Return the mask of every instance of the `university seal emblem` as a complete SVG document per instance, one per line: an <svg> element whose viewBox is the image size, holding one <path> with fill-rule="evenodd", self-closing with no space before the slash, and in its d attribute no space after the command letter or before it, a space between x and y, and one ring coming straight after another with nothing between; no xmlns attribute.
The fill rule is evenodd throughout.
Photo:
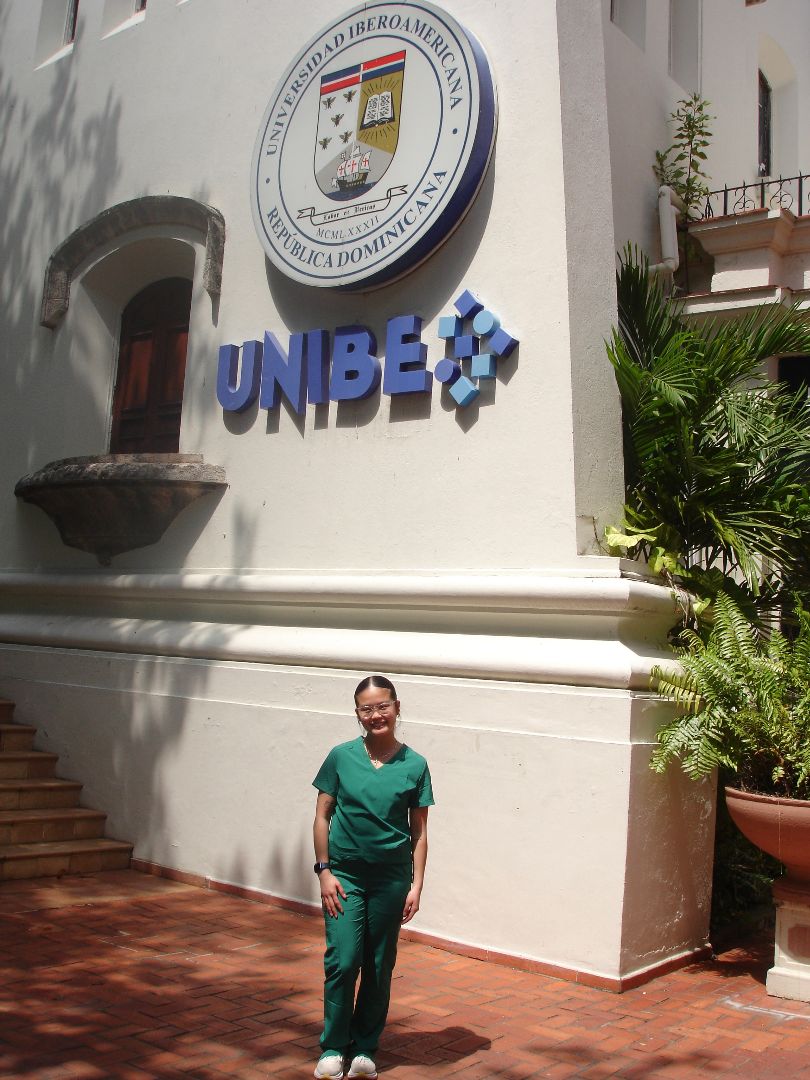
<svg viewBox="0 0 810 1080"><path fill-rule="evenodd" d="M320 191L331 199L348 200L363 195L382 178L393 158L397 147L406 53L401 51L322 76L315 157L315 173Z"/></svg>
<svg viewBox="0 0 810 1080"><path fill-rule="evenodd" d="M471 34L431 3L368 3L349 12L315 36L288 67L277 86L260 126L251 169L251 202L256 231L270 261L287 276L299 282L322 287L367 288L390 281L418 265L448 237L470 207L484 177L494 143L496 124L495 88L486 55Z"/></svg>

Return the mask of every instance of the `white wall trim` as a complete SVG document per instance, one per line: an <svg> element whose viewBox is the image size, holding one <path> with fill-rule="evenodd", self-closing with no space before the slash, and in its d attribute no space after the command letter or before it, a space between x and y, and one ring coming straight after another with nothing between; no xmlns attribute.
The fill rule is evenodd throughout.
<svg viewBox="0 0 810 1080"><path fill-rule="evenodd" d="M665 646L666 631L677 619L675 603L670 590L650 582L623 578L573 578L528 574L488 575L186 574L70 575L0 574L0 642L16 644L248 662L391 671L405 673L627 689L648 689L650 665L672 659Z"/></svg>
<svg viewBox="0 0 810 1080"><path fill-rule="evenodd" d="M672 618L676 609L669 589L652 582L621 577L573 577L565 575L519 574L405 574L401 575L359 574L256 574L202 573L152 574L33 574L0 572L0 595L40 597L162 601L193 600L216 606L240 603L279 605L330 605L391 606L406 608L500 609L543 612L635 614Z"/></svg>
<svg viewBox="0 0 810 1080"><path fill-rule="evenodd" d="M665 651L651 647L635 649L618 640L474 634L427 633L296 626L247 626L235 624L55 615L0 615L0 641L13 644L259 663L390 671L404 673L626 689L648 689L650 665L671 659Z"/></svg>

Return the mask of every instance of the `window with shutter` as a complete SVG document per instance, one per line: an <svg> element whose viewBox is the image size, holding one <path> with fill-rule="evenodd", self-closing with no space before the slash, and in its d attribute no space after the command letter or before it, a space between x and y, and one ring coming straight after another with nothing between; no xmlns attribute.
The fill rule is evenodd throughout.
<svg viewBox="0 0 810 1080"><path fill-rule="evenodd" d="M759 72L758 154L759 159L758 170L759 176L771 176L771 155L772 141L771 137L772 117L772 94L771 87L763 72Z"/></svg>

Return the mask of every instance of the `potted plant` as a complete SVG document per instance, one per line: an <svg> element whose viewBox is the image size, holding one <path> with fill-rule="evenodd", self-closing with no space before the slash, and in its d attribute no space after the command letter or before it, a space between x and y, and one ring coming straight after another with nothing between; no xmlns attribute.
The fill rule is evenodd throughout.
<svg viewBox="0 0 810 1080"><path fill-rule="evenodd" d="M685 209L685 219L678 224L679 242L683 255L674 284L677 288L682 286L685 292L695 291L696 282L690 282L690 271L706 264L707 257L702 248L688 233L688 223L691 218L700 217L699 206L708 197L710 190L707 175L704 170L712 135L710 125L714 117L708 113L709 104L701 95L695 93L678 101L676 110L670 114L670 123L673 128L673 143L663 151L656 151L653 171L659 184L668 186L680 197Z"/></svg>
<svg viewBox="0 0 810 1080"><path fill-rule="evenodd" d="M776 957L766 983L770 994L810 1001L810 611L796 603L797 634L790 638L777 629L758 629L727 594L719 593L714 604L713 621L707 637L687 628L677 651L681 670L653 669L653 685L657 692L679 706L675 716L660 729L651 764L660 773L676 760L690 778L699 779L721 768L734 782L725 791L729 814L746 837L783 863L787 872L773 887L777 908Z"/></svg>
<svg viewBox="0 0 810 1080"><path fill-rule="evenodd" d="M628 246L617 270L618 325L607 345L622 401L626 492L622 523L604 530L609 551L644 559L646 570L671 585L683 617L672 630L683 673L657 671L657 689L680 704L679 714L663 730L653 766L661 770L678 758L689 775L702 776L719 766L730 771L742 796L731 795L729 802L751 809L781 799L777 856L792 869L796 861L786 862L785 821L810 798L808 779L810 633L805 612L796 615L800 632L794 642L766 629L796 606L796 594L810 598L810 415L806 389L793 392L765 376L769 357L810 354L810 312L773 304L729 321L690 321L679 304L668 301L644 259ZM810 883L791 870L777 885L777 969L768 976L772 992L810 1000ZM728 864L717 869L725 884L730 884L737 870ZM810 833L798 845L810 851Z"/></svg>

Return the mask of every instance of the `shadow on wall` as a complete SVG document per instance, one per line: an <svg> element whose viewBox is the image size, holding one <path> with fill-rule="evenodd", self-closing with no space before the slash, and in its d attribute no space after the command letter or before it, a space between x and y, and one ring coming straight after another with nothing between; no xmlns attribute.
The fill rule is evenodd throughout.
<svg viewBox="0 0 810 1080"><path fill-rule="evenodd" d="M325 328L332 335L336 326L360 325L369 329L376 337L378 358L384 363L387 321L404 313L420 315L426 327L440 315L454 314L453 299L471 285L465 278L486 233L493 202L495 159L494 151L485 177L473 204L456 230L419 268L392 282L371 290L343 291L304 285L288 278L265 257L267 283L287 334ZM496 383L507 383L515 371L517 353L510 359L499 360L496 379L481 381L481 397L469 408L459 410L448 389L436 383L431 394L414 393L386 398L379 386L367 399L332 402L318 407L315 430L333 425L340 428L357 429L370 425L383 409L390 423L429 418L435 402L446 412L453 412L460 427L466 431L477 421L480 409L494 403ZM277 433L282 425L292 424L305 436L303 421L282 398L281 406L267 413L267 433ZM443 341L423 337L428 349L428 370L433 371L438 361L446 354ZM256 412L252 408L242 421L228 420L243 431L255 422ZM266 327L279 333L280 327Z"/></svg>
<svg viewBox="0 0 810 1080"><path fill-rule="evenodd" d="M420 314L426 323L445 312L436 299L454 296L468 286L465 277L486 232L492 207L496 164L494 151L487 172L475 200L459 226L439 249L418 269L397 280L372 290L359 289L346 292L303 285L288 278L266 258L265 265L268 284L279 313L292 333L314 328L363 323L375 332L378 342L384 342L386 320L405 311Z"/></svg>
<svg viewBox="0 0 810 1080"><path fill-rule="evenodd" d="M63 547L51 522L36 508L22 504L13 496L16 479L56 458L106 451L105 446L85 441L106 430L106 400L99 401L97 370L88 360L79 326L69 365L55 363L56 346L64 326L54 332L38 325L44 272L50 254L73 230L108 206L122 172L120 137L122 98L112 90L85 119L77 122L79 89L74 57L68 57L35 74L41 86L49 83L46 102L36 110L17 93L9 71L0 71L0 109L5 120L0 133L0 190L4 204L0 225L0 293L5 331L0 342L0 359L9 391L0 395L0 428L4 433L0 503L0 549L24 565L53 562L62 567L93 567L92 557ZM14 648L2 653L3 693L18 701L17 720L36 724L40 730L38 746L58 744L68 773L101 789L100 809L125 808L134 787L150 809L143 829L160 831L168 828L165 794L161 789L159 759L170 751L183 728L183 715L167 718L157 704L151 716L136 716L133 686L118 686L116 709L88 715L87 702L64 655L53 660L53 681L36 687L17 678ZM92 726L93 762L81 761L80 740L71 755L70 732ZM0 38L8 34L11 5L0 6ZM163 672L154 676L156 694L171 693ZM37 201L29 197L33 177L37 188Z"/></svg>
<svg viewBox="0 0 810 1080"><path fill-rule="evenodd" d="M208 876L217 884L233 884L267 893L270 882L270 896L299 902L317 904L317 888L312 870L314 856L310 829L298 835L295 843L273 844L269 841L270 831L268 827L268 842L264 849L247 852L239 842L239 830L234 828L234 849L229 856L213 857ZM279 812L270 799L257 797L255 801L244 807L244 813L260 814L266 811L270 816L269 825L278 823ZM314 817L316 791L307 787L307 778L300 778L302 792L312 809L307 821ZM301 817L298 807L288 807L290 820ZM272 770L268 768L268 783L272 783ZM317 915L317 907L313 906L313 915Z"/></svg>
<svg viewBox="0 0 810 1080"><path fill-rule="evenodd" d="M53 527L32 513L33 508L18 508L13 489L15 480L57 456L72 456L75 447L64 444L71 427L72 403L80 403L84 416L97 395L91 380L92 366L75 364L67 371L54 368L55 336L52 331L38 326L44 270L50 253L77 226L106 206L109 194L120 174L119 133L121 102L113 93L79 126L75 121L78 91L73 65L59 62L44 75L51 80L47 106L35 113L16 93L9 74L0 74L0 106L5 120L0 146L0 185L5 208L0 223L0 245L4 255L0 268L0 291L4 311L3 370L14 373L13 392L3 394L5 439L2 498L7 512L1 515L4 547L15 546L11 530L23 529L18 545L30 555L30 546ZM9 6L0 12L0 37L6 32ZM36 202L28 196L31 177L35 178L38 196ZM80 340L72 355L84 355ZM74 452L83 453L87 448L80 442ZM76 180L67 186L66 175Z"/></svg>
<svg viewBox="0 0 810 1080"><path fill-rule="evenodd" d="M699 853L711 848L714 831L715 799L712 784L705 781L698 785L673 768L662 777L651 770L648 764L655 736L648 734L649 742L633 748L631 767L636 776L630 807L626 850L625 897L622 918L622 967L632 958L647 957L650 964L660 959L660 941L676 942L678 934L684 950L690 948L706 931L711 900L711 865L699 857ZM662 882L672 894L683 898L676 912L665 913L649 905L650 882Z"/></svg>
<svg viewBox="0 0 810 1080"><path fill-rule="evenodd" d="M323 737L315 736L302 687L302 704L282 710L266 705L259 690L266 669L258 665L250 674L254 693L241 695L238 670L230 672L236 686L224 695L222 683L210 687L217 665L205 661L124 654L108 655L59 650L32 664L13 649L0 649L0 693L17 702L16 720L38 727L37 748L59 753L58 775L83 783L82 804L107 812L107 836L134 842L136 859L292 898L314 897L311 827L316 795L310 783L328 747ZM215 652L228 635L225 627L199 625L189 629L186 640ZM295 742L292 755L285 753L283 740ZM291 759L307 765L291 767ZM302 758L301 745L311 748Z"/></svg>
<svg viewBox="0 0 810 1080"><path fill-rule="evenodd" d="M22 71L22 82L48 88L34 106L16 86L10 69L0 71L0 192L4 205L0 223L0 296L4 325L0 353L7 391L0 395L0 429L5 435L0 467L0 549L5 566L97 570L92 556L63 546L54 527L39 509L19 502L13 494L15 481L54 459L107 452L108 404L106 392L114 356L95 357L79 326L71 326L71 349L65 349L66 324L53 331L39 325L43 280L49 256L74 230L113 204L147 191L120 192L125 156L138 151L122 142L125 88L115 86L87 112L87 87L80 87L76 55L66 57L35 73ZM185 756L194 733L189 714L193 703L206 697L210 667L203 663L155 663L137 655L137 640L133 633L132 655L95 658L95 685L90 687L86 652L57 649L31 675L25 667L27 650L0 649L0 686L4 695L18 702L16 720L38 727L38 747L59 751L61 773L84 782L86 802L110 813L108 832L161 851L163 861L172 866L177 797L166 781L172 769L192 773L194 763ZM178 522L170 551L181 561L212 511L203 505ZM189 409L214 408L213 378L189 378ZM236 522L235 555L239 562L249 563L257 525L246 517ZM12 5L0 5L0 38L11 33ZM203 821L212 792L196 790L189 781ZM195 354L193 341L189 353L190 363L211 361L208 347ZM206 640L222 640L228 630L214 627ZM182 193L207 202L206 190ZM13 597L0 597L1 604L14 611ZM113 602L111 618L128 612ZM161 557L159 544L144 561ZM38 198L29 197L34 182Z"/></svg>
<svg viewBox="0 0 810 1080"><path fill-rule="evenodd" d="M140 152L138 143L122 145L132 127L127 85L123 82L89 100L80 51L35 71L0 69L0 101L4 122L0 137L0 195L2 199L0 285L4 330L0 344L0 358L7 382L0 400L0 423L5 436L0 469L0 549L6 566L95 569L94 557L62 545L55 528L41 510L14 498L15 481L55 459L108 453L110 396L115 364L114 346L100 345L95 329L69 314L54 331L39 325L44 275L49 257L74 231L116 203L149 193L148 146L141 148L140 156L147 164L135 190L121 190L125 162ZM215 364L211 360L211 341L204 341L196 350L193 338L189 345L188 410L215 406ZM171 535L168 551L181 564L216 506L204 499ZM13 33L10 4L0 8L0 37ZM206 295L194 300L205 307L208 321L216 323L217 307ZM175 192L205 203L209 199L204 184L194 192ZM120 314L109 328L115 340ZM19 77L26 88L19 92L14 80ZM147 117L140 128L148 141ZM150 552L146 565L162 557ZM213 377L202 369L210 364Z"/></svg>
<svg viewBox="0 0 810 1080"><path fill-rule="evenodd" d="M39 326L42 286L48 257L74 230L123 198L120 186L125 156L138 150L121 142L125 87L115 87L86 111L86 86L80 90L78 55L66 57L35 73L23 71L23 80L48 89L36 107L16 90L10 70L0 72L0 109L5 120L0 135L0 188L5 206L0 222L0 285L5 331L0 342L0 356L10 392L0 395L0 428L5 436L0 468L0 545L6 565L97 570L92 556L63 546L53 525L38 508L18 502L13 493L15 480L57 458L107 452L108 408L107 391L115 356L98 357L77 322L51 330ZM42 682L19 676L23 661L12 648L0 652L0 679L5 694L18 702L17 719L39 727L38 746L59 751L61 772L85 783L85 801L111 813L108 832L161 848L170 864L175 820L173 792L166 787L167 765L182 759L190 698L206 696L207 667L194 664L192 679L184 664L155 664L136 657L109 658L98 688L81 686L87 670L81 653L53 653ZM178 524L171 551L181 561L213 510L202 505ZM202 394L213 391L212 381L190 377L191 409L203 408ZM239 556L248 561L254 531L249 521L238 522ZM0 6L0 37L10 32L11 4ZM205 190L185 193L207 202ZM146 559L160 558L161 543ZM31 183L36 182L37 200L30 199ZM129 199L147 191L123 192ZM209 360L207 348L196 359ZM148 174L140 182L145 190Z"/></svg>

